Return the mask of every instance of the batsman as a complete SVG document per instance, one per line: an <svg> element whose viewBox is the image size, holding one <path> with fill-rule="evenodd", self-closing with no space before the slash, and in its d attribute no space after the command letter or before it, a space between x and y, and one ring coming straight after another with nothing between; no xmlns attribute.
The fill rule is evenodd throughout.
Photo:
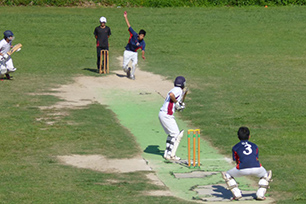
<svg viewBox="0 0 306 204"><path fill-rule="evenodd" d="M12 44L12 42L14 39L15 38L13 32L9 30L7 30L2 34L4 34L4 38L0 41L0 75L1 77L5 75L6 75L6 78L9 79L11 78L9 74L11 72L15 72L16 70L16 69L13 64L13 61L10 55L14 52L20 50L21 44L19 44L13 47Z"/></svg>
<svg viewBox="0 0 306 204"><path fill-rule="evenodd" d="M180 131L175 119L174 114L175 111L182 111L185 107L184 100L187 92L186 81L183 76L177 76L174 82L174 87L168 93L163 105L160 110L159 115L159 119L162 126L165 132L168 136L166 142L166 148L164 154L164 159L169 160L178 161L181 159L176 156L176 151L183 136L184 130Z"/></svg>

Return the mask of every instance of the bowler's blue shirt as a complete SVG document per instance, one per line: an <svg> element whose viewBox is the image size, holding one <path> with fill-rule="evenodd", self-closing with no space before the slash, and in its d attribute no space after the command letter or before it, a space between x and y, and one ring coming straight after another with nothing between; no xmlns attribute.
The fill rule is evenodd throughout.
<svg viewBox="0 0 306 204"><path fill-rule="evenodd" d="M130 36L129 41L125 48L126 50L130 51L137 52L138 49L140 49L144 51L145 49L145 41L143 40L139 41L138 38L138 34L131 28L133 27L129 27Z"/></svg>
<svg viewBox="0 0 306 204"><path fill-rule="evenodd" d="M247 140L241 140L240 142L235 145L232 149L233 160L236 161L237 164L236 168L239 169L262 167L258 159L258 149L257 145Z"/></svg>

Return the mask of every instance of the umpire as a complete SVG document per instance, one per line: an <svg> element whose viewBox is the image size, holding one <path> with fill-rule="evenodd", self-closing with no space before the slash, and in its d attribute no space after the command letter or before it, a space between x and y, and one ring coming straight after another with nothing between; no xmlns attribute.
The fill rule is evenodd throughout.
<svg viewBox="0 0 306 204"><path fill-rule="evenodd" d="M94 31L94 35L96 39L97 57L97 68L99 72L100 62L100 56L101 50L109 50L109 46L108 39L111 34L111 30L107 25L106 27L106 22L107 22L106 18L102 16L100 19L100 26L96 27ZM108 61L107 63L109 63Z"/></svg>

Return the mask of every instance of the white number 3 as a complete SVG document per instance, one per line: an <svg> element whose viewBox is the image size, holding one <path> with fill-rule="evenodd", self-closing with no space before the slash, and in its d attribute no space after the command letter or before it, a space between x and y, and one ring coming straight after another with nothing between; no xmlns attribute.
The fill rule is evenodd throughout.
<svg viewBox="0 0 306 204"><path fill-rule="evenodd" d="M252 152L251 146L252 147L250 144L246 143L245 142L244 148L245 146L245 151L242 152L246 155L250 155Z"/></svg>

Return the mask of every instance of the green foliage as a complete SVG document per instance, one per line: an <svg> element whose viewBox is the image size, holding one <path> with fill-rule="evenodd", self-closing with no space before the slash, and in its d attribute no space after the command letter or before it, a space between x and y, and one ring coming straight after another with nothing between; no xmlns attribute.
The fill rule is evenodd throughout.
<svg viewBox="0 0 306 204"><path fill-rule="evenodd" d="M254 5L261 6L270 5L268 6L277 5L281 6L294 5L305 5L306 0L276 0L272 1L260 0L132 0L128 1L122 0L94 0L90 1L84 0L1 0L0 5L12 6L29 5L52 6L71 6L86 5L88 2L92 5L102 6L133 7L151 7L155 8L168 7L200 7L223 6L249 6Z"/></svg>

